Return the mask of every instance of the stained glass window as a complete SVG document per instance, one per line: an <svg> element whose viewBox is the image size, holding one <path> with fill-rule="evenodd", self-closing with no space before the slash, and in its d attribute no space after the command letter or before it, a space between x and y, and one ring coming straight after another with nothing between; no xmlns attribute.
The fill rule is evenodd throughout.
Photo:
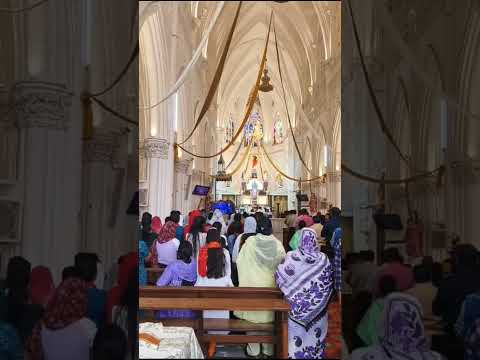
<svg viewBox="0 0 480 360"><path fill-rule="evenodd" d="M248 146L252 140L253 136L256 130L259 136L262 136L263 132L263 127L261 122L261 118L259 113L255 111L250 116L250 118L245 126L244 130L245 140L245 146Z"/></svg>

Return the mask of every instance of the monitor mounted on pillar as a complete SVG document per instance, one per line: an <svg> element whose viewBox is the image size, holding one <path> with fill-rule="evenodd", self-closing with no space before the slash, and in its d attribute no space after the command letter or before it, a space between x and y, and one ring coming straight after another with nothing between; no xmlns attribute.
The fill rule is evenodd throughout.
<svg viewBox="0 0 480 360"><path fill-rule="evenodd" d="M207 196L210 190L210 186L196 185L192 193L194 195L203 196Z"/></svg>

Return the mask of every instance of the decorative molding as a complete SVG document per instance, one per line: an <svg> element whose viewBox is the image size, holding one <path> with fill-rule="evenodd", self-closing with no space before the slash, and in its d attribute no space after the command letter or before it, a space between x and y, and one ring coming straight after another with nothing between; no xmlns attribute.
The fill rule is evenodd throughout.
<svg viewBox="0 0 480 360"><path fill-rule="evenodd" d="M141 145L141 152L145 158L155 158L168 159L168 155L169 147L170 143L165 139L151 138L146 138Z"/></svg>
<svg viewBox="0 0 480 360"><path fill-rule="evenodd" d="M13 89L13 99L18 117L18 125L22 128L45 128L61 130L67 130L69 123L69 108L71 105L71 99L73 94L67 91L64 85L55 84L40 82L30 82L20 82L15 85Z"/></svg>
<svg viewBox="0 0 480 360"><path fill-rule="evenodd" d="M141 188L143 189L139 189L139 206L142 207L148 207L149 203L148 194L148 188Z"/></svg>
<svg viewBox="0 0 480 360"><path fill-rule="evenodd" d="M1 197L0 200L0 243L16 243L20 242L21 237L22 221L22 205L20 201L12 199Z"/></svg>
<svg viewBox="0 0 480 360"><path fill-rule="evenodd" d="M92 139L84 142L84 159L88 162L112 162L114 153L118 145L117 144L115 136L113 134L105 133L96 133Z"/></svg>
<svg viewBox="0 0 480 360"><path fill-rule="evenodd" d="M174 164L175 170L175 172L183 174L187 174L189 167L190 169L190 165L192 162L192 160L176 160Z"/></svg>

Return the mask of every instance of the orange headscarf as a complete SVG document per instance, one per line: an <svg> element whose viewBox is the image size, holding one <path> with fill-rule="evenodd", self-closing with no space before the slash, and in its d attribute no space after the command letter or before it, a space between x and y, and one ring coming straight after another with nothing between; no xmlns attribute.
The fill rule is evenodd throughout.
<svg viewBox="0 0 480 360"><path fill-rule="evenodd" d="M198 255L197 262L198 272L201 277L206 277L207 273L208 249L217 249L222 248L220 241L220 234L217 229L213 228L208 231L207 236L207 241L206 245L201 248Z"/></svg>

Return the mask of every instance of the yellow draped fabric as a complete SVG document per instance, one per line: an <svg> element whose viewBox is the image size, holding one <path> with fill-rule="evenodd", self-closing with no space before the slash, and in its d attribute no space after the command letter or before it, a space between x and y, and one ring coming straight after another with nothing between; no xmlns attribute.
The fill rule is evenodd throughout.
<svg viewBox="0 0 480 360"><path fill-rule="evenodd" d="M242 248L237 259L237 267L240 287L276 287L275 283L274 274L278 266L286 254L282 243L272 235L268 236L260 234L248 238ZM240 318L255 323L266 323L273 322L275 313L258 311L254 312L244 311L236 311L235 315Z"/></svg>

